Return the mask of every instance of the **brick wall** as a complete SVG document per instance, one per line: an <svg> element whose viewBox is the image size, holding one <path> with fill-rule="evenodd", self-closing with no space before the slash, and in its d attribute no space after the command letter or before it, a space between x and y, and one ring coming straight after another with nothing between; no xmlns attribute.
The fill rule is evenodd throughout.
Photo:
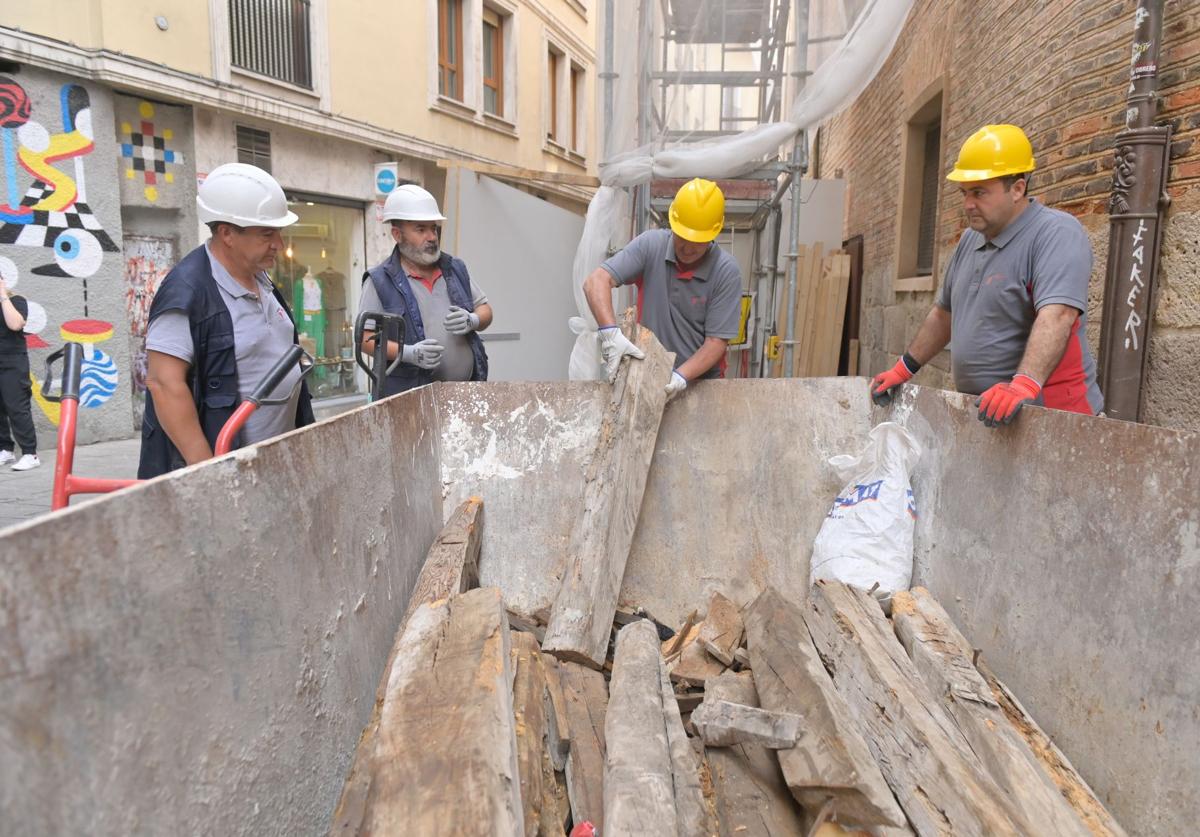
<svg viewBox="0 0 1200 837"><path fill-rule="evenodd" d="M934 298L934 292L896 292L896 223L902 131L907 118L940 83L943 97L942 169L948 172L963 140L986 122L1009 122L1021 125L1031 137L1038 163L1030 191L1042 201L1076 215L1087 229L1094 248L1088 332L1093 352L1097 353L1108 234L1107 202L1111 181L1113 140L1122 126L1133 29L1134 0L1063 0L1050 4L1036 0L917 0L895 49L874 82L851 108L821 127L820 176L832 176L839 168L848 182L846 235L864 235L864 272L861 369L872 374L890 365L914 334ZM1200 428L1200 285L1200 91L1200 4L1186 0L1167 0L1160 63L1161 118L1174 124L1168 190L1173 200L1165 226L1158 306L1150 337L1145 419L1153 424ZM939 198L935 275L938 280L965 224L956 186L944 180ZM950 387L948 356L944 353L919 375L923 384Z"/></svg>

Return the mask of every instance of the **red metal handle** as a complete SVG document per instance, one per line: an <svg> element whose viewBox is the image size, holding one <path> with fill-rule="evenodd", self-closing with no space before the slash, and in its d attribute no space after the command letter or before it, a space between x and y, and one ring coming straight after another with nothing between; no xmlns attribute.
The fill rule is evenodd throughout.
<svg viewBox="0 0 1200 837"><path fill-rule="evenodd" d="M60 419L57 440L57 448L51 506L52 511L66 507L74 494L90 494L107 493L138 483L137 479L111 479L79 477L72 474L79 404L77 398L66 396L61 400Z"/></svg>
<svg viewBox="0 0 1200 837"><path fill-rule="evenodd" d="M57 437L57 452L52 493L51 510L57 510L66 506L69 500L68 481L72 467L75 444L78 407L78 399L67 397L60 402L60 418Z"/></svg>
<svg viewBox="0 0 1200 837"><path fill-rule="evenodd" d="M254 400L246 400L241 403L223 426L218 436L214 450L214 456L220 456L226 454L232 449L234 440L250 416L257 409L258 405Z"/></svg>

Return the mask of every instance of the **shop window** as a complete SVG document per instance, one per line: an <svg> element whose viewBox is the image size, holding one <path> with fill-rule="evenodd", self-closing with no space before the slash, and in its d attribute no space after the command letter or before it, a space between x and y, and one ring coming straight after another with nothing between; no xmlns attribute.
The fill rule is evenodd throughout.
<svg viewBox="0 0 1200 837"><path fill-rule="evenodd" d="M504 117L504 31L503 20L499 14L492 9L484 8L482 28L483 78L484 112L497 116Z"/></svg>
<svg viewBox="0 0 1200 837"><path fill-rule="evenodd" d="M463 9L462 0L438 0L438 63L439 67L438 86L439 94L459 101L463 100L463 81L462 77L463 59Z"/></svg>
<svg viewBox="0 0 1200 837"><path fill-rule="evenodd" d="M238 162L256 166L269 173L271 169L271 144L269 132L239 125L236 128L236 146Z"/></svg>
<svg viewBox="0 0 1200 837"><path fill-rule="evenodd" d="M357 393L353 346L353 314L357 307L364 261L363 240L364 211L357 203L327 198L289 194L289 208L299 216L298 222L283 230L285 250L282 258L277 260L273 281L293 310L301 344L316 360L316 367L310 377L309 386L316 399Z"/></svg>
<svg viewBox="0 0 1200 837"><path fill-rule="evenodd" d="M229 0L230 35L233 66L304 88L312 88L311 59L310 0Z"/></svg>

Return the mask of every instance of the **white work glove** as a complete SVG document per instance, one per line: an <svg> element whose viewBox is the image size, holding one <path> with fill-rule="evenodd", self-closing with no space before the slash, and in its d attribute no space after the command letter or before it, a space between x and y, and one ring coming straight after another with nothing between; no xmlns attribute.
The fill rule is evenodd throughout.
<svg viewBox="0 0 1200 837"><path fill-rule="evenodd" d="M670 378L665 387L668 403L676 396L687 388L688 382L681 374L673 370Z"/></svg>
<svg viewBox="0 0 1200 837"><path fill-rule="evenodd" d="M615 380L621 358L626 355L638 359L644 359L644 352L626 338L617 325L600 327L599 332L602 356L604 360L607 377L610 383Z"/></svg>
<svg viewBox="0 0 1200 837"><path fill-rule="evenodd" d="M426 370L436 369L440 364L445 347L434 339L425 339L415 344L403 346L402 355L402 361L407 364L414 365Z"/></svg>
<svg viewBox="0 0 1200 837"><path fill-rule="evenodd" d="M478 315L456 306L452 306L444 318L444 326L447 332L456 335L465 335L478 329L480 322Z"/></svg>

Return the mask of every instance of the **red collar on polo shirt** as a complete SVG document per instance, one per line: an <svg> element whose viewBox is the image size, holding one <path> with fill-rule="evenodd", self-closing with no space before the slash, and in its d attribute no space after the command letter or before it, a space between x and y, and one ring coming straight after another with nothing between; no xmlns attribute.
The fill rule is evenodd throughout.
<svg viewBox="0 0 1200 837"><path fill-rule="evenodd" d="M694 268L689 270L680 270L676 267L676 278L685 281L689 281L694 278L695 272Z"/></svg>
<svg viewBox="0 0 1200 837"><path fill-rule="evenodd" d="M417 280L426 288L429 293L433 293L433 288L436 283L443 275L441 269L436 269L432 278L427 279L419 275L410 275L410 278L413 278Z"/></svg>

